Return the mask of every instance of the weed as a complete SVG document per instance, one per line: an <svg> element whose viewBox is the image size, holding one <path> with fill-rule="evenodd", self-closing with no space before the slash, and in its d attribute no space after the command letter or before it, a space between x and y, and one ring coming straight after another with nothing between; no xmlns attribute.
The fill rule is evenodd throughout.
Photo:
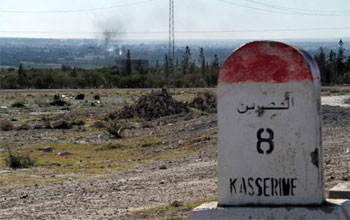
<svg viewBox="0 0 350 220"><path fill-rule="evenodd" d="M78 120L74 120L72 123L72 126L84 126L85 125L85 121L82 119L76 119Z"/></svg>
<svg viewBox="0 0 350 220"><path fill-rule="evenodd" d="M346 98L344 101L344 104L350 104L350 98Z"/></svg>
<svg viewBox="0 0 350 220"><path fill-rule="evenodd" d="M70 105L65 101L58 95L54 95L53 100L54 101L50 102L50 105L53 106L61 106Z"/></svg>
<svg viewBox="0 0 350 220"><path fill-rule="evenodd" d="M190 112L195 113L193 114L205 115L209 115L209 112L204 111L194 108L190 108Z"/></svg>
<svg viewBox="0 0 350 220"><path fill-rule="evenodd" d="M51 127L54 129L70 129L72 128L72 124L64 120L57 120L59 121L55 121L51 123Z"/></svg>
<svg viewBox="0 0 350 220"><path fill-rule="evenodd" d="M193 203L186 203L180 206L165 205L152 208L135 211L130 213L128 217L128 218L133 219L137 219L137 220L141 219L158 220L183 220L187 219L190 214L191 210L203 203L205 201L204 199L200 199L200 200L192 202ZM209 199L205 202L210 201L215 201L214 197Z"/></svg>
<svg viewBox="0 0 350 220"><path fill-rule="evenodd" d="M16 128L17 131L28 130L32 129L31 128L31 126L27 124L23 124L17 127Z"/></svg>
<svg viewBox="0 0 350 220"><path fill-rule="evenodd" d="M122 149L120 148L126 147L122 144L118 143L109 143L107 144L102 146L96 149L96 151L100 151L113 150Z"/></svg>
<svg viewBox="0 0 350 220"><path fill-rule="evenodd" d="M85 96L85 94L79 94L74 98L77 100L84 100Z"/></svg>
<svg viewBox="0 0 350 220"><path fill-rule="evenodd" d="M122 134L127 127L127 124L125 122L121 122L117 120L110 120L106 123L105 128L105 133L110 136L117 139L122 138Z"/></svg>
<svg viewBox="0 0 350 220"><path fill-rule="evenodd" d="M6 120L1 120L0 123L0 130L3 131L11 131L14 127L13 125L9 120L5 119Z"/></svg>
<svg viewBox="0 0 350 220"><path fill-rule="evenodd" d="M346 95L350 94L350 89L342 89L341 91L340 89L339 95Z"/></svg>
<svg viewBox="0 0 350 220"><path fill-rule="evenodd" d="M149 135L151 136L146 136L141 139L142 143L141 142L141 147L144 147L142 148L153 146L158 145L162 143L161 140L160 140L154 136Z"/></svg>
<svg viewBox="0 0 350 220"><path fill-rule="evenodd" d="M94 122L92 126L95 128L105 128L105 126L104 122L100 121L95 121L97 122Z"/></svg>
<svg viewBox="0 0 350 220"><path fill-rule="evenodd" d="M44 99L39 99L41 100L36 100L33 102L37 105L39 106L37 107L49 107L50 105L51 104Z"/></svg>
<svg viewBox="0 0 350 220"><path fill-rule="evenodd" d="M83 126L78 126L76 127L72 130L79 132L85 132L88 130Z"/></svg>
<svg viewBox="0 0 350 220"><path fill-rule="evenodd" d="M340 91L336 89L330 89L330 91L329 92L334 94L335 93L339 93Z"/></svg>
<svg viewBox="0 0 350 220"><path fill-rule="evenodd" d="M18 108L24 108L25 106L24 102L18 101L14 102L11 106L11 107Z"/></svg>
<svg viewBox="0 0 350 220"><path fill-rule="evenodd" d="M8 155L5 159L6 166L7 166L13 169L17 169L33 167L35 165L35 161L28 155L14 155L11 151L9 147L8 148Z"/></svg>

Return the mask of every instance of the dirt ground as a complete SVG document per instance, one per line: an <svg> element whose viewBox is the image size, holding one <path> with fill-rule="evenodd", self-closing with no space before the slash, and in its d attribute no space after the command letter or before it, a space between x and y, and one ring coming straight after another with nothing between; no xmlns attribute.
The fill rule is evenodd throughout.
<svg viewBox="0 0 350 220"><path fill-rule="evenodd" d="M7 106L0 109L0 118L17 119L12 122L17 126L26 123L33 125L44 120L53 120L59 118L79 118L86 121L85 125L65 131L48 129L0 131L1 160L0 175L0 219L186 219L192 208L204 201L215 201L217 188L217 139L218 131L216 114L210 114L198 111L172 116L165 117L149 122L138 120L130 120L132 127L125 132L123 140L112 140L99 129L90 127L95 121L102 120L109 111L124 104L125 100L131 102L141 95L139 91L85 91L87 101L70 100L75 109L64 113L60 108L45 105L51 98L53 92L37 93L19 93L7 92L0 95L0 106ZM323 100L322 113L324 172L326 190L338 183L350 180L348 165L350 161L350 122L350 108L346 105L338 106L339 94L335 93ZM16 152L27 154L36 159L38 165L32 168L14 170L6 167L3 161L7 154L8 145ZM182 90L177 92L174 98L180 101L189 101L197 90ZM98 93L102 98L103 107L91 107L92 97ZM26 109L16 109L9 106L16 100L25 100ZM124 147L100 151L106 144L123 145ZM52 145L54 153L43 153L37 149ZM62 150L70 151L71 155L61 157L56 154ZM55 93L74 95L78 91L55 91ZM350 96L346 93L344 99Z"/></svg>

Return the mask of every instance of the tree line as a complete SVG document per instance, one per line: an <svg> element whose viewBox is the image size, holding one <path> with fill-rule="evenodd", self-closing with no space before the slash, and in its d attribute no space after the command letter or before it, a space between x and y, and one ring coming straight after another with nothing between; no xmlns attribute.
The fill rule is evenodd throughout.
<svg viewBox="0 0 350 220"><path fill-rule="evenodd" d="M346 84L350 83L350 55L346 57L345 53L344 42L340 38L339 46L337 51L330 50L330 52L326 55L324 48L320 47L320 52L314 56L315 59L319 67L321 78L321 82L328 85L331 84Z"/></svg>
<svg viewBox="0 0 350 220"><path fill-rule="evenodd" d="M129 50L126 54L125 68L119 68L115 66L93 69L86 69L62 65L60 69L24 69L21 63L18 68L3 68L0 72L0 89L61 89L70 88L74 89L93 88L141 88L182 87L212 87L216 86L220 65L218 56L210 57L211 62L208 62L204 49L200 47L200 53L198 57L192 57L191 48L187 46L180 60L172 60L165 54L162 66L157 62L154 67L144 67L132 64L131 59L131 53ZM350 56L345 55L344 43L340 39L338 51L330 50L329 54L326 54L323 48L314 57L319 67L321 75L321 80L323 84L333 84L350 83Z"/></svg>
<svg viewBox="0 0 350 220"><path fill-rule="evenodd" d="M115 66L93 69L86 69L62 65L60 69L25 69L21 63L18 68L2 68L0 74L0 89L37 89L94 88L161 88L165 86L180 87L211 87L216 86L220 66L217 54L212 58L212 62L207 62L203 47L197 59L193 58L189 47L187 47L181 59L181 64L177 59L175 63L169 59L166 53L164 57L164 61L162 65L157 64L153 67L141 67L137 65L133 65L131 61L131 53L129 50L126 54L125 68L119 68Z"/></svg>

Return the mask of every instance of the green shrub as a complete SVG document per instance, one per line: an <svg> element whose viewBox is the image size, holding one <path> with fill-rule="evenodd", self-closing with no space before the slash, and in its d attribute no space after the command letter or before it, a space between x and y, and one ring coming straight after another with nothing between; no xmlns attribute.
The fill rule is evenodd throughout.
<svg viewBox="0 0 350 220"><path fill-rule="evenodd" d="M18 108L24 108L25 106L24 102L18 101L14 102L11 106L11 107Z"/></svg>
<svg viewBox="0 0 350 220"><path fill-rule="evenodd" d="M114 138L118 138L116 139L122 138L122 134L123 132L127 127L126 123L122 122L120 122L117 120L110 120L106 123L105 128L105 133L111 137Z"/></svg>
<svg viewBox="0 0 350 220"><path fill-rule="evenodd" d="M76 119L78 120L74 120L72 123L72 126L84 126L86 122L82 119Z"/></svg>
<svg viewBox="0 0 350 220"><path fill-rule="evenodd" d="M344 104L350 104L350 98L346 98L344 101Z"/></svg>
<svg viewBox="0 0 350 220"><path fill-rule="evenodd" d="M53 100L54 101L50 102L50 105L53 106L63 106L68 105L68 103L62 99L59 95L54 95Z"/></svg>
<svg viewBox="0 0 350 220"><path fill-rule="evenodd" d="M115 150L120 149L124 147L125 146L119 143L109 143L107 144L106 144L96 149L96 151L102 151Z"/></svg>
<svg viewBox="0 0 350 220"><path fill-rule="evenodd" d="M9 148L8 149L8 155L5 159L5 165L13 169L29 168L34 166L35 165L35 161L27 155L15 155L11 152Z"/></svg>
<svg viewBox="0 0 350 220"><path fill-rule="evenodd" d="M84 94L79 94L74 98L77 100L84 100L85 96Z"/></svg>
<svg viewBox="0 0 350 220"><path fill-rule="evenodd" d="M13 125L9 120L5 119L6 120L1 120L0 123L0 130L3 131L11 131L14 127Z"/></svg>

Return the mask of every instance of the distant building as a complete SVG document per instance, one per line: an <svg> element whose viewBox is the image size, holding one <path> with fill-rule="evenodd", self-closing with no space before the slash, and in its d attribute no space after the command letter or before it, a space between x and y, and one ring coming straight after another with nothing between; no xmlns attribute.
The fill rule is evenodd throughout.
<svg viewBox="0 0 350 220"><path fill-rule="evenodd" d="M131 59L131 66L139 70L145 69L149 67L149 60L143 59ZM127 59L120 59L116 60L116 66L120 69L124 71L126 70L127 63Z"/></svg>

